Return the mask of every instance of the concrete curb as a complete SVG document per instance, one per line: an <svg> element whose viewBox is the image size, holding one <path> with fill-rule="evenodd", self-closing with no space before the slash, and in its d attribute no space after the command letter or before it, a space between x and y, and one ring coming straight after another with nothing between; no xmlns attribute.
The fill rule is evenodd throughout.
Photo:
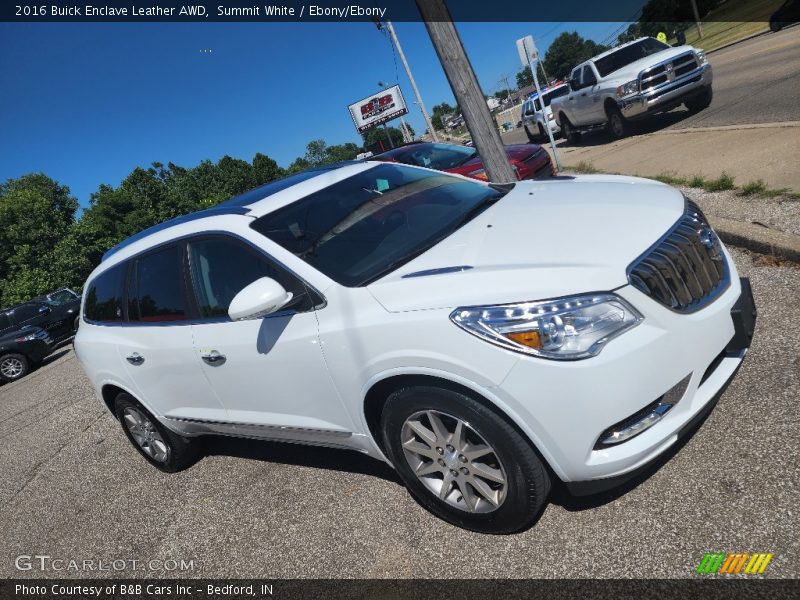
<svg viewBox="0 0 800 600"><path fill-rule="evenodd" d="M753 224L715 216L710 214L706 214L712 226L722 240L727 244L745 248L763 254L774 255L800 264L800 236Z"/></svg>
<svg viewBox="0 0 800 600"><path fill-rule="evenodd" d="M725 45L706 52L707 55L722 50L729 48L738 44L761 36L767 34L772 31L767 27L767 28L759 32L752 34L748 36L729 43ZM697 47L702 47L700 46L694 46Z"/></svg>

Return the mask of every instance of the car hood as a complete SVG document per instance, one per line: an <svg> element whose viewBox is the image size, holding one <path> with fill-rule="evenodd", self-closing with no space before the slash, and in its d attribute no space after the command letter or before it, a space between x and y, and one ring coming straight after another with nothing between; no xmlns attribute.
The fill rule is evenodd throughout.
<svg viewBox="0 0 800 600"><path fill-rule="evenodd" d="M368 286L369 290L386 309L393 312L544 299L579 293L611 290L627 284L626 267L661 237L683 214L684 198L678 190L658 182L638 178L610 176L580 176L517 183L511 192L446 239L392 273ZM439 269L447 271L433 274L419 273Z"/></svg>
<svg viewBox="0 0 800 600"><path fill-rule="evenodd" d="M622 68L608 74L607 78L612 79L625 79L626 82L630 80L636 79L641 71L662 62L678 56L691 50L691 46L680 46L667 49L638 60Z"/></svg>

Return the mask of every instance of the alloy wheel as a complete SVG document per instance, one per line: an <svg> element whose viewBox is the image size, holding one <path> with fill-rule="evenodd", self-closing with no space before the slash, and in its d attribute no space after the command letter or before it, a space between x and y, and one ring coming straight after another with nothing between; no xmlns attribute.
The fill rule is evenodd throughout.
<svg viewBox="0 0 800 600"><path fill-rule="evenodd" d="M405 420L401 433L401 441L407 463L417 477L430 492L452 507L471 513L489 513L499 508L506 498L507 486L506 472L495 451L476 430L466 422L454 416L436 410L426 410L414 413Z"/></svg>
<svg viewBox="0 0 800 600"><path fill-rule="evenodd" d="M10 380L19 377L24 371L24 365L20 359L13 357L8 357L0 361L0 373L4 377Z"/></svg>
<svg viewBox="0 0 800 600"><path fill-rule="evenodd" d="M142 451L154 460L162 463L167 461L169 452L169 448L153 423L144 413L135 408L129 406L124 409L123 416L126 428Z"/></svg>

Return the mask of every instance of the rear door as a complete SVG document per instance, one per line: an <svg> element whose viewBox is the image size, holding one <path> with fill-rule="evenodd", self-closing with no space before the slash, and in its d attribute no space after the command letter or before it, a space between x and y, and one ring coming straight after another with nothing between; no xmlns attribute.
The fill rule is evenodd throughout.
<svg viewBox="0 0 800 600"><path fill-rule="evenodd" d="M126 323L119 332L118 349L121 361L138 391L139 397L158 414L170 418L206 420L227 420L226 412L201 372L194 355L191 321L191 312L185 278L185 243L180 242L159 247L130 261L126 277Z"/></svg>

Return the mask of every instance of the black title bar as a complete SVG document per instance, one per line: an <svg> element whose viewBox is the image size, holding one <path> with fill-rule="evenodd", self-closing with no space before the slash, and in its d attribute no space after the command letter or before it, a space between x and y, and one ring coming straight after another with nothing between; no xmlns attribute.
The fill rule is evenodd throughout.
<svg viewBox="0 0 800 600"><path fill-rule="evenodd" d="M26 2L19 0L4 0L0 5L0 21L7 22L309 22L353 22L374 20L421 21L415 0L367 0L356 2L346 0L309 2L301 0L283 0L274 4L259 1L215 0L190 4L166 0L57 0ZM454 22L630 22L642 20L642 9L648 0L568 0L546 1L514 0L449 0L448 5ZM763 9L746 11L750 20L767 22L773 5L761 0L727 0L762 5ZM657 11L659 22L680 22L663 16L664 11ZM643 20L649 20L646 10ZM686 3L690 0L676 0Z"/></svg>

